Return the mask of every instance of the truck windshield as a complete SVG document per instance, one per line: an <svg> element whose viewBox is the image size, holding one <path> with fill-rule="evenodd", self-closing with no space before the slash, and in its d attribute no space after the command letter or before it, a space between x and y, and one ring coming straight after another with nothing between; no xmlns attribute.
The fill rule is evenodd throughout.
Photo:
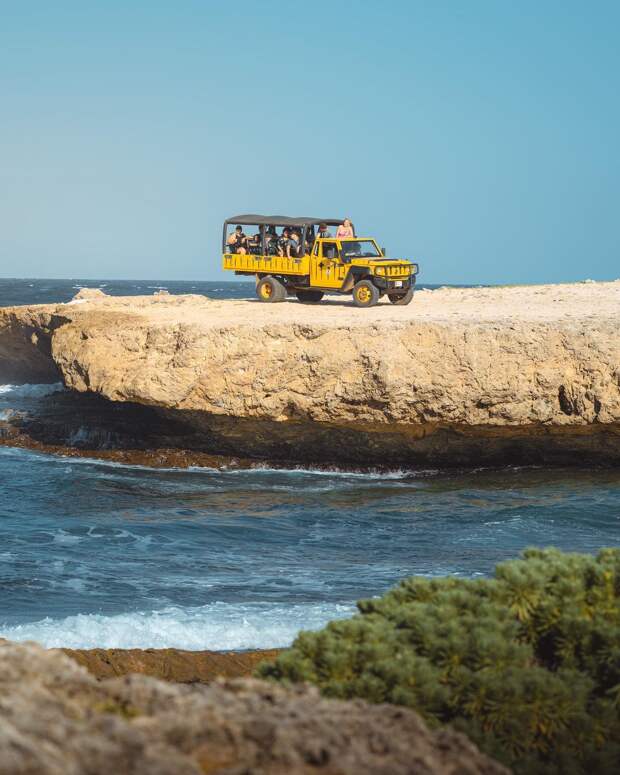
<svg viewBox="0 0 620 775"><path fill-rule="evenodd" d="M381 257L381 255L373 241L369 240L348 240L342 242L342 254L343 258L352 258L359 257L370 258Z"/></svg>

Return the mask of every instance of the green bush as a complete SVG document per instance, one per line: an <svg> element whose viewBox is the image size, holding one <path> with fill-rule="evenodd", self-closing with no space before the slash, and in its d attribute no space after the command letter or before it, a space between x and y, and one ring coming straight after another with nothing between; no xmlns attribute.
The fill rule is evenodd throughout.
<svg viewBox="0 0 620 775"><path fill-rule="evenodd" d="M358 602L359 614L350 619L332 622L321 632L300 634L289 651L259 669L260 676L284 682L308 681L318 686L326 696L341 698L361 697L376 703L387 702L413 707L432 725L448 723L466 733L480 748L520 773L620 773L620 550L606 549L594 557L549 550L527 550L521 559L498 565L493 579L409 578L383 597Z"/></svg>

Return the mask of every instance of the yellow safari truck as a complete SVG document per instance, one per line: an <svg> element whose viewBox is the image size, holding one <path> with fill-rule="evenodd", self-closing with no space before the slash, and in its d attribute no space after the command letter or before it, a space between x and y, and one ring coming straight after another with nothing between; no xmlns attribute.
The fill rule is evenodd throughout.
<svg viewBox="0 0 620 775"><path fill-rule="evenodd" d="M351 294L355 305L359 307L373 307L385 294L392 304L407 305L412 299L418 266L410 260L387 258L374 239L367 237L357 237L341 239L319 233L320 224L334 229L343 223L343 219L322 219L303 217L266 216L250 214L235 216L225 221L223 231L223 268L239 275L255 275L257 297L264 302L283 302L288 295L295 296L302 302L320 302L325 294Z"/></svg>

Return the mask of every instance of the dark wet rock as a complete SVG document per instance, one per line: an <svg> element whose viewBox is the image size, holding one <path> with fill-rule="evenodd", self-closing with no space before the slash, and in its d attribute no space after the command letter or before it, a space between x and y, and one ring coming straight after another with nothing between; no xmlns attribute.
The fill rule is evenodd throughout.
<svg viewBox="0 0 620 775"><path fill-rule="evenodd" d="M365 470L380 470L386 468L467 468L477 464L492 467L507 465L584 465L617 466L620 462L620 424L596 424L589 426L472 427L392 428L387 432L309 422L285 423L217 416L191 411L172 410L126 402L113 402L96 395L66 391L39 399L35 410L15 413L0 422L0 445L19 447L74 457L95 457L124 463L161 467L248 467L267 461L273 466L310 465L314 467Z"/></svg>

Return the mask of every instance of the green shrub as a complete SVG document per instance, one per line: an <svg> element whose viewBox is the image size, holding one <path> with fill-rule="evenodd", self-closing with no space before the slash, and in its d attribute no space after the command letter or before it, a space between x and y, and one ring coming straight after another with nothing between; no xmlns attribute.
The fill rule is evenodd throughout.
<svg viewBox="0 0 620 775"><path fill-rule="evenodd" d="M521 559L498 565L493 579L470 580L455 578L428 579L415 577L407 579L383 597L358 602L359 614L350 619L332 622L321 632L300 634L289 651L259 669L260 676L284 682L308 681L319 686L325 695L340 698L361 697L376 703L387 702L413 707L432 725L447 723L465 732L480 748L520 773L587 773L620 772L620 550L605 549L595 557L548 550L527 550Z"/></svg>

